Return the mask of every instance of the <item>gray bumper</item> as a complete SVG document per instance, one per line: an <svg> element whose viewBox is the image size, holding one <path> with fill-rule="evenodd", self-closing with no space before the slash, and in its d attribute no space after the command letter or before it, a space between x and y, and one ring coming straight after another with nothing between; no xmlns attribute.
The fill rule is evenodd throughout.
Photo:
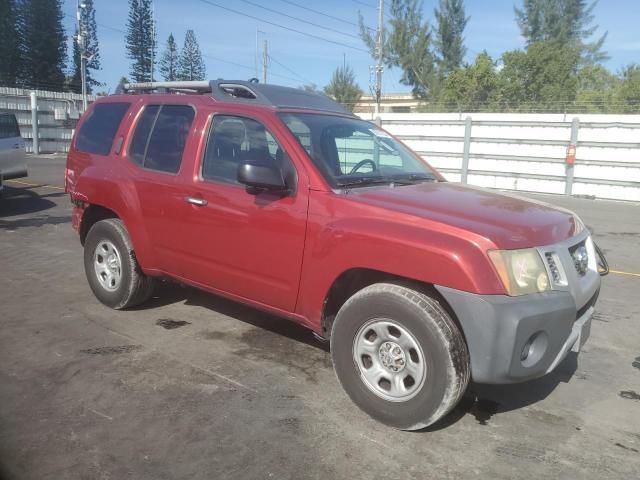
<svg viewBox="0 0 640 480"><path fill-rule="evenodd" d="M478 295L438 286L438 290L448 302L460 321L470 353L473 381L480 383L515 383L539 377L553 370L572 349L578 350L589 334L590 322L598 292L594 292L591 302L577 320L578 310L571 294L567 292L551 292L521 297L512 297L496 295ZM537 334L534 350L525 363L521 359L521 355L530 339Z"/></svg>
<svg viewBox="0 0 640 480"><path fill-rule="evenodd" d="M440 286L435 286L454 311L462 327L470 353L472 377L477 383L515 383L539 377L552 371L567 355L571 350L578 351L590 333L591 319L600 288L600 277L595 266L582 276L577 273L569 252L570 247L588 238L588 231L560 244L540 249L543 256L546 250L557 253L567 275L568 285L544 293L512 297L504 295L479 295ZM523 351L530 353L523 361Z"/></svg>

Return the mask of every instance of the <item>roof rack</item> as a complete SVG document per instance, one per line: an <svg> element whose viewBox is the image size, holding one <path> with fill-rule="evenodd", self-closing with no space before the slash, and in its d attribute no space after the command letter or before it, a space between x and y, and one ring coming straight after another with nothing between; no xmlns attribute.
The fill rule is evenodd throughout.
<svg viewBox="0 0 640 480"><path fill-rule="evenodd" d="M215 100L223 102L235 102L247 104L257 104L279 108L288 108L318 110L335 113L352 114L343 106L332 99L322 94L313 93L300 89L267 84L260 84L254 79L248 81L219 79L208 81L186 81L164 82L125 83L120 84L116 90L116 94L137 93L167 93L190 94L204 94L211 95Z"/></svg>
<svg viewBox="0 0 640 480"><path fill-rule="evenodd" d="M172 92L189 93L211 93L210 81L168 81L166 82L153 82L131 83L123 83L118 86L116 93L131 93L135 92L142 93L151 93L155 92L162 93Z"/></svg>

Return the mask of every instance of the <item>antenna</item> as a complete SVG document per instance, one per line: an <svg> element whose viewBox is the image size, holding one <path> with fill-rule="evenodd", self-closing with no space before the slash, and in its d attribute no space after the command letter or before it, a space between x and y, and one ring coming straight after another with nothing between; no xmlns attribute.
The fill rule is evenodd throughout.
<svg viewBox="0 0 640 480"><path fill-rule="evenodd" d="M379 0L378 13L378 27L376 47L377 60L377 64L375 68L375 80L376 78L375 91L376 107L375 112L376 118L380 112L381 93L382 89L383 63L384 33L384 0Z"/></svg>

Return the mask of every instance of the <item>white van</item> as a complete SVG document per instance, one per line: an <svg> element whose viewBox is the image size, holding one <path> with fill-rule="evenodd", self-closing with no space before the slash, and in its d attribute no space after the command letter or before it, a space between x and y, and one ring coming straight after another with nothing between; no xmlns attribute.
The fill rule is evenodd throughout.
<svg viewBox="0 0 640 480"><path fill-rule="evenodd" d="M19 178L27 176L27 168L25 146L25 142L21 136L17 121L14 114L0 112L0 192L2 189L4 180Z"/></svg>

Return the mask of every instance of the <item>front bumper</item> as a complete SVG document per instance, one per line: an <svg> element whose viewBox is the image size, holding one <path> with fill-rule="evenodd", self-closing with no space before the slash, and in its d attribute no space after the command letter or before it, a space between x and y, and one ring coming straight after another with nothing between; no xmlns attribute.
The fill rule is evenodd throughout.
<svg viewBox="0 0 640 480"><path fill-rule="evenodd" d="M584 275L578 275L569 256L560 256L570 284L566 288L535 294L513 297L502 295L480 295L440 286L435 286L454 311L461 325L470 352L472 377L475 382L498 384L521 382L542 376L554 370L570 351L578 351L589 335L592 318L600 287L600 276L596 269L591 269ZM586 238L587 233L566 241L566 245L552 247L559 251Z"/></svg>

